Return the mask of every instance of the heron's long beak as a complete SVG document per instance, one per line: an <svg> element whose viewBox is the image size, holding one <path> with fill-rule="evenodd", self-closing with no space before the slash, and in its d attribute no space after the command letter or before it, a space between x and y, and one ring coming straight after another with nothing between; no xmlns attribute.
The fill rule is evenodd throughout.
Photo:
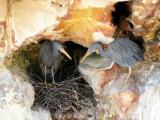
<svg viewBox="0 0 160 120"><path fill-rule="evenodd" d="M68 53L62 48L61 47L60 52L61 52L65 55L71 60L72 60L72 59Z"/></svg>
<svg viewBox="0 0 160 120"><path fill-rule="evenodd" d="M81 60L80 63L82 63L90 54L88 51Z"/></svg>

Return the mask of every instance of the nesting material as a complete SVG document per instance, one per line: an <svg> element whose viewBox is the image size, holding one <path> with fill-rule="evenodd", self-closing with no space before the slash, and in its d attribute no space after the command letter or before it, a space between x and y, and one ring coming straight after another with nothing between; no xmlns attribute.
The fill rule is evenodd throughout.
<svg viewBox="0 0 160 120"><path fill-rule="evenodd" d="M90 116L95 117L96 103L91 87L88 85L83 83L81 78L77 78L69 81L65 81L57 84L60 84L60 86L56 86L47 85L41 82L40 83L33 81L32 82L36 92L34 106L39 106L44 108L50 111L52 116L52 118L56 118L59 119L67 113L67 112L72 113L71 117L74 115L79 118L87 118L87 115L92 115Z"/></svg>

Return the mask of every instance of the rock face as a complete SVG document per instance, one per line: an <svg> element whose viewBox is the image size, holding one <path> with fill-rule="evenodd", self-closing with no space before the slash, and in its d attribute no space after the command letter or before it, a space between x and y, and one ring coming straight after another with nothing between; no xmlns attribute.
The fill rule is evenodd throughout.
<svg viewBox="0 0 160 120"><path fill-rule="evenodd" d="M37 1L31 0L26 1L24 0L15 0L5 1L1 0L0 15L1 13L0 22L0 40L0 50L5 52L3 52L4 55L7 51L7 55L8 54L22 46L29 44L32 42L36 42L39 38L45 37L53 40L56 39L61 40L62 42L66 41L71 40L75 42L84 46L88 46L95 41L100 40L105 41L103 42L108 43L113 35L116 27L112 23L112 17L111 13L115 10L113 6L118 2L125 1L128 0L103 0L100 2L96 0L64 0L66 1L60 0L41 0ZM144 35L144 38L147 40L153 39L155 31L157 31L159 24L159 0L149 1L144 1L146 0L140 1L134 0L132 4L132 15L130 19L134 26L134 33L138 35ZM95 35L96 32L101 33Z"/></svg>
<svg viewBox="0 0 160 120"><path fill-rule="evenodd" d="M5 120L10 120L14 119L19 120L23 120L27 119L32 120L51 120L50 112L39 109L34 111L30 109L34 100L34 91L30 83L26 81L29 77L20 71L22 70L14 69L10 69L5 66L4 60L6 60L17 51L24 47L33 43L37 44L40 38L45 38L53 40L56 39L62 42L71 41L82 45L86 47L90 46L94 41L100 41L107 44L114 40L113 37L117 27L112 22L112 11L115 11L114 5L118 2L127 1L129 0L0 0L0 97L0 119ZM86 60L85 64L81 64L79 68L81 72L92 87L97 97L98 105L99 108L97 113L100 119L123 120L127 119L136 120L159 120L159 114L157 110L160 106L159 99L160 70L159 66L160 60L160 44L154 44L150 45L146 45L146 58L145 62L138 65L133 68L133 71L128 84L124 84L124 79L128 72L127 70L115 64L110 70L103 70L111 63L106 59L98 58L93 56ZM126 19L134 25L132 33L137 36L142 36L145 42L156 40L156 34L160 27L160 0L133 0L131 7L131 15ZM17 69L20 65L16 65Z"/></svg>
<svg viewBox="0 0 160 120"><path fill-rule="evenodd" d="M140 120L158 120L159 118L159 111L157 111L158 107L160 106L159 97L160 93L159 92L159 87L155 86L151 85L153 86L149 86L146 90L145 93L141 96L138 105L139 103L138 107L135 112L132 116L131 118L133 119ZM144 113L148 113L149 114L144 114Z"/></svg>
<svg viewBox="0 0 160 120"><path fill-rule="evenodd" d="M123 1L125 0L106 1L104 0L100 2L96 0L92 1L80 0L41 0L37 1L31 0L26 1L24 0L15 0L5 1L1 0L1 7L0 11L1 15L0 23L1 27L1 43L0 47L5 55L6 51L7 54L12 52L20 47L33 42L37 42L38 39L43 37L48 38L53 40L56 39L61 40L62 42L66 41L71 40L84 46L88 46L96 40L94 36L93 37L94 32L100 32L101 35L99 39L103 38L106 41L112 37L115 30L115 28L111 22L112 16L111 18L111 13L114 9L113 5L119 1Z"/></svg>
<svg viewBox="0 0 160 120"><path fill-rule="evenodd" d="M103 68L101 65L104 61L103 57L98 59L93 55L88 58L84 62L83 64L79 66L79 68L81 72L85 77L90 85L91 85L97 96L97 101L99 101L99 110L103 115L103 119L107 119L114 118L121 120L127 119L136 120L154 119L158 120L158 113L157 115L153 112L157 104L159 107L159 101L156 100L159 96L159 90L160 72L159 63L141 63L134 67L128 83L125 83L124 81L127 75L127 72L123 69L117 65L114 65L111 69L107 70L105 70L99 69L100 65ZM150 108L154 109L150 109L151 113L151 114L146 117L146 113L147 113L145 110ZM155 103L156 104L152 103L152 106L149 102L146 101L149 101L153 102L154 101L155 99ZM149 95L153 94L154 94L154 98ZM140 114L144 114L144 116L142 115ZM152 93L155 92L157 93ZM149 96L147 97L148 94ZM151 116L153 115L154 117Z"/></svg>
<svg viewBox="0 0 160 120"><path fill-rule="evenodd" d="M56 24L59 23L59 18L63 16L67 13L68 7L74 2L71 0L67 0L64 2L62 2L62 6L61 7L59 2L53 2L50 0L45 0L47 1L41 0L37 1L31 0L27 1L23 0L15 0L5 1L1 0L2 2L0 12L2 16L0 20L1 26L0 28L4 28L1 31L1 36L4 34L4 36L1 47L4 51L5 52L9 52L9 53L23 45L24 42L32 42L29 39L31 38L33 43L33 41L37 41L34 39L37 35L41 37L44 34L40 34L42 33L46 34L46 28L47 30L47 34L52 34L53 36L53 32L49 30L55 27ZM6 33L2 33L4 31Z"/></svg>
<svg viewBox="0 0 160 120"><path fill-rule="evenodd" d="M1 3L0 8L0 51L1 53L0 58L1 62L3 57L4 57L4 53L3 53L6 46L5 33L6 28L5 30L6 26L6 16L5 18L6 14L6 2L3 0L1 0L0 3Z"/></svg>
<svg viewBox="0 0 160 120"><path fill-rule="evenodd" d="M33 111L32 112L31 107L34 101L34 90L31 84L31 83L28 82L28 78L20 71L14 68L15 69L11 69L11 71L7 70L7 68L3 66L1 66L0 69L0 109L0 119L3 120L27 120L25 119L32 120L39 120L43 118L43 120L51 120L50 114L47 112L43 110L37 110Z"/></svg>
<svg viewBox="0 0 160 120"><path fill-rule="evenodd" d="M159 30L160 21L159 23L160 13L159 15L160 11L160 0L146 0L138 1L140 0L135 0L133 1L132 14L133 14L131 20L132 21L134 25L135 33L138 35L143 35L146 41L149 40L151 40L155 38L155 32L156 32L158 28Z"/></svg>

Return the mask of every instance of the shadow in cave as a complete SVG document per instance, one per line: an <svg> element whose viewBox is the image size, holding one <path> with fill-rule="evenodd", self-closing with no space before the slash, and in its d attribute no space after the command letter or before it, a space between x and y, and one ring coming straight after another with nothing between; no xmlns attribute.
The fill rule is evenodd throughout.
<svg viewBox="0 0 160 120"><path fill-rule="evenodd" d="M72 79L80 76L80 73L78 69L79 62L81 58L85 53L87 50L88 49L84 47L71 41L67 41L69 42L65 42L64 45L66 50L70 55L72 58L72 60L68 59L65 55L63 55L63 59L59 68L55 75L55 81L57 82L61 82L63 81ZM26 70L29 75L31 78L32 79L38 81L36 82L40 82L44 81L44 77L41 70L38 59L39 45L35 44L36 45L32 45L28 46L27 51L23 51L23 58L29 62L29 65L28 65ZM48 80L51 81L53 80Z"/></svg>
<svg viewBox="0 0 160 120"><path fill-rule="evenodd" d="M115 9L115 11L112 11L112 23L117 26L119 26L122 22L123 21L131 15L131 11L130 6L131 6L131 2L127 2L129 1L125 2L118 2L118 3L114 5ZM131 26L133 27L132 24Z"/></svg>
<svg viewBox="0 0 160 120"><path fill-rule="evenodd" d="M71 56L72 60L66 58L66 56L62 56L65 58L62 61L61 65L55 76L56 83L57 82L59 82L72 79L80 76L80 71L79 73L78 67L80 60L87 50L88 49L80 45L73 43L75 42L69 41L64 43L65 48L69 54Z"/></svg>
<svg viewBox="0 0 160 120"><path fill-rule="evenodd" d="M62 61L61 66L55 75L55 78L56 82L60 82L61 85L57 87L51 86L46 86L44 83L44 77L41 71L40 66L38 61L38 57L39 45L37 44L33 44L29 46L23 51L21 55L24 59L24 61L28 61L27 69L26 70L28 74L29 75L35 91L35 99L34 103L32 107L33 109L39 107L41 107L50 111L53 120L57 120L56 114L61 114L65 115L67 113L71 113L71 114L77 111L79 112L84 110L87 118L88 114L90 116L94 116L95 114L97 102L96 102L94 93L92 89L86 81L82 78L80 73L78 69L79 62L87 50L87 48L70 41L64 43L65 48L72 58L72 60L67 59L65 55L63 55L64 59Z"/></svg>
<svg viewBox="0 0 160 120"><path fill-rule="evenodd" d="M124 2L119 2L114 5L115 9L115 11L112 11L111 16L112 14L112 21L113 25L117 26L117 28L114 34L115 37L130 35L132 33L132 29L134 29L134 28L133 24L127 19L132 15L131 9L132 3L131 1L126 1Z"/></svg>
<svg viewBox="0 0 160 120"><path fill-rule="evenodd" d="M134 25L127 19L132 15L132 11L131 9L132 5L132 1L127 1L123 2L119 2L114 5L115 9L115 11L112 11L112 22L116 27L117 25L117 28L114 34L115 38L118 37L126 37L126 36L130 38L130 40L134 42L139 46L143 53L146 51L145 48L144 43L145 45L144 39L140 36L135 36L132 31L134 30Z"/></svg>

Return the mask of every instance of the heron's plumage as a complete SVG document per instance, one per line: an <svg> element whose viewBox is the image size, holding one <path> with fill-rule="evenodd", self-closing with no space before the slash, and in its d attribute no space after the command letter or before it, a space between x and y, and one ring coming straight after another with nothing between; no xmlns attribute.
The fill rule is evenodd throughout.
<svg viewBox="0 0 160 120"><path fill-rule="evenodd" d="M49 74L51 74L51 70L53 66L54 73L57 71L60 65L62 59L62 55L58 49L58 47L55 43L55 42L47 40L44 41L40 43L39 56L39 62L43 75L45 75L45 65L46 67L46 72L47 76Z"/></svg>
<svg viewBox="0 0 160 120"><path fill-rule="evenodd" d="M108 45L108 53L109 57L111 57L114 62L121 65L121 66L130 67L131 67L139 61L143 61L144 60L143 53L136 43L135 43L130 40L128 39L130 38L118 38L118 39L114 41Z"/></svg>
<svg viewBox="0 0 160 120"><path fill-rule="evenodd" d="M128 38L119 38L109 44L108 45L108 49L106 50L103 48L102 43L98 42L94 43L91 47L90 46L87 53L88 55L92 53L97 49L99 50L99 54L103 57L107 57L111 59L112 59L113 62L125 67L131 67L137 63L137 62L145 60L144 59L143 53L142 51L137 44L132 41ZM86 56L82 59L82 61L84 60Z"/></svg>
<svg viewBox="0 0 160 120"><path fill-rule="evenodd" d="M99 54L103 57L105 57L111 59L112 62L110 67L107 67L107 69L110 69L114 63L121 65L119 66L128 67L129 69L129 74L127 76L125 81L127 82L128 79L131 73L131 67L135 65L136 63L144 60L144 56L142 51L139 46L128 38L118 38L118 39L114 41L109 44L108 45L108 49L106 50L102 47L102 43L98 42L94 43L88 50L87 52L81 60L81 64L87 56L96 51L94 50L97 49L99 50Z"/></svg>

